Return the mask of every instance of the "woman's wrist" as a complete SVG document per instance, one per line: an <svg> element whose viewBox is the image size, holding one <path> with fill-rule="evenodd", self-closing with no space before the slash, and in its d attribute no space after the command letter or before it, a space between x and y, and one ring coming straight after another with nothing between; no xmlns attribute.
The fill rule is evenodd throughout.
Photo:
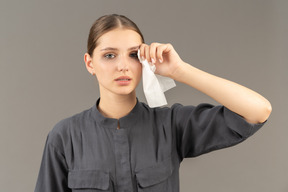
<svg viewBox="0 0 288 192"><path fill-rule="evenodd" d="M173 70L169 76L171 78L177 81L182 82L183 82L183 77L185 76L185 72L187 72L188 68L192 66L190 65L189 64L182 61L178 66L178 67Z"/></svg>

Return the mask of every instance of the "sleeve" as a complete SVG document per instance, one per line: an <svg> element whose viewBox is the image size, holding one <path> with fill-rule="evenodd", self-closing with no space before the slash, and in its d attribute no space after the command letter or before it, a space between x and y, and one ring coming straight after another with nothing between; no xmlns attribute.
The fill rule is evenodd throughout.
<svg viewBox="0 0 288 192"><path fill-rule="evenodd" d="M68 188L67 183L67 179L68 173L67 166L64 154L57 148L54 146L49 135L48 135L44 150L38 178L35 189L35 192L67 192L72 191Z"/></svg>
<svg viewBox="0 0 288 192"><path fill-rule="evenodd" d="M172 123L175 131L177 150L181 160L187 157L193 157L216 150L232 146L237 144L243 141L253 134L262 127L265 122L260 124L253 124L249 123L240 116L223 106L215 106L208 104L201 104L197 106L183 106L179 104L172 105Z"/></svg>

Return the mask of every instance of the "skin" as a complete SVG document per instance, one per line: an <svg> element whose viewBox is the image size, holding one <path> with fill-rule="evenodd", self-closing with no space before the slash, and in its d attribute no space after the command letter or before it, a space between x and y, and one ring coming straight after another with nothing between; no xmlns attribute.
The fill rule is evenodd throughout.
<svg viewBox="0 0 288 192"><path fill-rule="evenodd" d="M142 43L141 36L136 32L132 30L117 28L102 35L98 40L98 45L93 52L93 58L87 52L84 56L84 60L88 71L92 74L96 74L98 80L100 92L100 102L98 106L99 111L105 116L118 119L128 114L133 108L137 102L135 89L140 81L142 74L142 66L138 60L137 53L139 47ZM128 85L119 85L119 82L114 80L123 76L131 78Z"/></svg>
<svg viewBox="0 0 288 192"><path fill-rule="evenodd" d="M171 44L152 43L151 45L143 44L142 45L140 35L134 31L121 28L107 32L99 38L99 46L95 48L92 59L87 52L84 57L87 69L91 73L95 73L99 83L101 100L98 107L100 111L104 116L118 119L128 114L136 104L136 98L135 89L141 78L141 64L136 60L132 60L129 54L129 48L139 45L141 59L146 59L151 63L156 64L156 69L155 73L160 75L169 77L175 80L188 85L204 93L231 110L244 118L248 123L261 123L267 120L272 110L270 102L262 96L254 91L236 83L208 73L194 67L181 59ZM105 47L113 47L117 49L117 54L118 60L109 65L101 59L101 50ZM120 74L127 74L133 76L133 82L127 86L118 86L114 84L111 79Z"/></svg>

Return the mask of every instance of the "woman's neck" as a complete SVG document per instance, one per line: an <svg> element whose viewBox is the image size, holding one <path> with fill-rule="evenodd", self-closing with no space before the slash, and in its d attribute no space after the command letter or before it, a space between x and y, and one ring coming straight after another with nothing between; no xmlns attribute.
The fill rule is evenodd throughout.
<svg viewBox="0 0 288 192"><path fill-rule="evenodd" d="M106 96L108 95L102 96L100 96L100 101L98 105L98 109L101 114L106 117L111 118L118 119L125 116L133 109L137 102L136 93L134 92L128 95L114 95Z"/></svg>

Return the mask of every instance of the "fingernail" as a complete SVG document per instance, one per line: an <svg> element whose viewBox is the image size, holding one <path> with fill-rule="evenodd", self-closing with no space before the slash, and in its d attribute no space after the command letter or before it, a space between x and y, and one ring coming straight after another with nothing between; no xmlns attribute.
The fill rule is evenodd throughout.
<svg viewBox="0 0 288 192"><path fill-rule="evenodd" d="M161 59L159 59L159 62L162 63L164 61Z"/></svg>
<svg viewBox="0 0 288 192"><path fill-rule="evenodd" d="M154 65L156 63L154 59L152 58L151 60Z"/></svg>
<svg viewBox="0 0 288 192"><path fill-rule="evenodd" d="M141 59L143 62L145 60L144 56L142 56Z"/></svg>

